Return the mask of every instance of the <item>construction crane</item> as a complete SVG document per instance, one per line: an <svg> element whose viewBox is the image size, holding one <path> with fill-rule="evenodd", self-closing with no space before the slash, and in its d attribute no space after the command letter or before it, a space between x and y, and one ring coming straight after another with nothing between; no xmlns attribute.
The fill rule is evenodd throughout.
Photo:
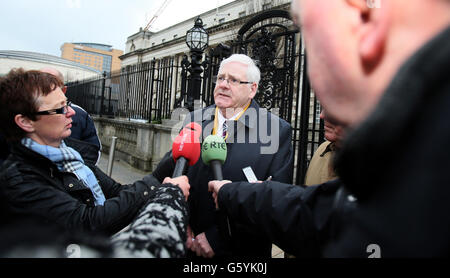
<svg viewBox="0 0 450 278"><path fill-rule="evenodd" d="M150 20L147 24L145 28L144 27L144 31L147 31L155 21L158 17L161 14L171 1L172 0L165 0L161 6Z"/></svg>

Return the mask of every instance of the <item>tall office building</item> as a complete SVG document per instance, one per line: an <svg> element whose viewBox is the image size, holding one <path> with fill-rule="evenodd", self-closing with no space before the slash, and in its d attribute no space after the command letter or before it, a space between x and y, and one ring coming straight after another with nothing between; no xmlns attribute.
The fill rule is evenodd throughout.
<svg viewBox="0 0 450 278"><path fill-rule="evenodd" d="M118 57L124 54L122 50L112 49L112 46L103 44L91 43L64 43L61 48L61 57L65 59L73 61L87 66L102 72L111 72L120 70L121 66L121 61Z"/></svg>

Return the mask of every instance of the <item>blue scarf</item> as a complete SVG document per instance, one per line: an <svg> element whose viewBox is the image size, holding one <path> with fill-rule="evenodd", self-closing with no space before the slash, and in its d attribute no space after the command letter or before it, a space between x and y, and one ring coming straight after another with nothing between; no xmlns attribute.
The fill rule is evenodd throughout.
<svg viewBox="0 0 450 278"><path fill-rule="evenodd" d="M51 146L39 144L26 136L21 142L24 146L44 156L56 164L57 168L61 171L69 172L75 174L78 179L88 188L90 189L94 197L94 201L95 205L103 205L106 199L94 173L84 164L84 161L79 153L71 147L67 147L63 140L60 146L61 147L57 148Z"/></svg>

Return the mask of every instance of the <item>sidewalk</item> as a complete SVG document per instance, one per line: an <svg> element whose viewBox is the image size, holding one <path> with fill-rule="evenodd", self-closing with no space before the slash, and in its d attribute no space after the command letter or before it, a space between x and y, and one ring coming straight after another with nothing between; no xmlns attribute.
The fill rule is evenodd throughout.
<svg viewBox="0 0 450 278"><path fill-rule="evenodd" d="M117 158L116 157L113 164L112 173L112 178L116 181L122 184L129 184L141 179L149 173L142 171L132 167L127 163ZM109 158L108 154L102 153L99 162L97 166L104 172L107 173L108 158Z"/></svg>
<svg viewBox="0 0 450 278"><path fill-rule="evenodd" d="M116 157L113 164L112 173L112 178L116 181L122 184L129 184L134 182L140 179L149 173L142 171L132 167L125 162L117 158ZM98 166L102 171L107 172L108 158L108 154L102 153ZM272 245L272 258L284 258L284 252L275 245Z"/></svg>

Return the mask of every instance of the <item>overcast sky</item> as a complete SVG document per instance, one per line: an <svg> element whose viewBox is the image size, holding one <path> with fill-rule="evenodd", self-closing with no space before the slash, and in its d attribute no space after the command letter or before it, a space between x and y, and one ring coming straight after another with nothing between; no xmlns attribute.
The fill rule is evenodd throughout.
<svg viewBox="0 0 450 278"><path fill-rule="evenodd" d="M138 32L140 27L144 28L165 0L33 0L0 0L0 50L14 50L38 52L57 56L61 55L60 47L66 42L87 42L107 44L111 45L116 49L124 50L127 37ZM217 7L233 1L234 0L171 0L167 7L154 23L151 30L157 31Z"/></svg>

